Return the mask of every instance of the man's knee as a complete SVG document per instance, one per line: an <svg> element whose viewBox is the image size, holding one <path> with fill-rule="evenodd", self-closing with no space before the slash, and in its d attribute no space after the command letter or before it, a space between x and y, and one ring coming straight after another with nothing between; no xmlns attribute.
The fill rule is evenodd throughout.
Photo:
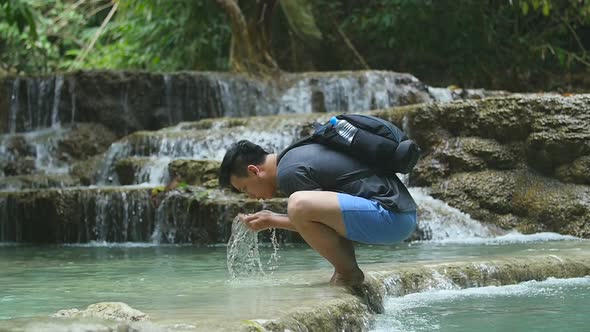
<svg viewBox="0 0 590 332"><path fill-rule="evenodd" d="M311 199L307 196L305 191L299 191L290 195L288 202L287 212L292 222L305 221L305 215L309 212L312 207L312 203Z"/></svg>

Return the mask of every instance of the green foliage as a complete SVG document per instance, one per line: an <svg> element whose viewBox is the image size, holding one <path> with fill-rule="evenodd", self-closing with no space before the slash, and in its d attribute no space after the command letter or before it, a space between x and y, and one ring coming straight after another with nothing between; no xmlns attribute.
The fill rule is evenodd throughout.
<svg viewBox="0 0 590 332"><path fill-rule="evenodd" d="M0 45L4 51L0 53L0 66L4 71L17 73L26 72L45 73L67 69L68 63L68 58L64 56L67 50L81 48L85 42L80 33L83 27L92 27L92 17L97 14L96 9L100 9L105 3L109 4L107 0L95 1L89 6L71 1L49 0L0 0Z"/></svg>
<svg viewBox="0 0 590 332"><path fill-rule="evenodd" d="M528 17L532 16L535 17L535 23L541 22L540 13L545 18L541 24L529 28L536 29L539 38L531 45L534 51L544 59L548 57L552 57L556 59L560 66L567 68L580 64L590 68L590 56L585 48L590 46L590 40L587 35L590 31L590 0L571 0L567 1L559 0L520 0L519 3L523 15Z"/></svg>
<svg viewBox="0 0 590 332"><path fill-rule="evenodd" d="M214 2L207 0L185 0L167 1L161 0L121 1L118 11L100 35L97 42L82 63L74 63L75 59L90 43L113 4L110 0L83 1L65 0L0 0L0 45L4 51L0 55L0 66L5 72L28 73L45 73L62 70L98 68L109 69L186 70L226 70L231 34L223 13Z"/></svg>
<svg viewBox="0 0 590 332"><path fill-rule="evenodd" d="M148 0L144 1L128 1L123 4L113 22L109 24L107 29L81 68L138 69L173 71L174 70L227 70L229 46L231 31L226 23L224 14L213 1L205 0L194 1L190 0L178 1Z"/></svg>
<svg viewBox="0 0 590 332"><path fill-rule="evenodd" d="M4 13L3 17L5 21L8 25L14 25L18 28L19 32L23 32L27 27L29 30L29 34L33 39L37 38L36 24L33 12L30 7L26 2L19 0L0 0L0 13Z"/></svg>
<svg viewBox="0 0 590 332"><path fill-rule="evenodd" d="M274 9L269 37L271 53L284 70L328 70L357 68L358 55L352 56L351 44L371 68L410 72L431 85L455 84L468 87L502 88L516 90L534 87L549 89L557 87L549 80L554 75L573 75L590 69L590 0L335 0L317 0L304 3L312 4L314 15L298 17L281 10L286 3ZM0 72L23 73L41 73L77 69L109 69L166 71L189 70L228 70L231 35L229 21L221 7L214 0L118 0L118 10L104 29L99 29L115 3L111 0L0 0ZM75 58L87 50L88 54L82 62L74 62ZM242 0L238 2L244 8L254 3ZM96 36L96 43L89 47Z"/></svg>
<svg viewBox="0 0 590 332"><path fill-rule="evenodd" d="M588 46L590 0L507 0L503 1L441 0L369 0L362 3L341 0L337 8L343 28L350 35L361 52L373 68L391 69L410 72L432 84L454 83L469 86L511 88L519 88L522 81L538 83L534 81L544 79L546 73L588 68L590 64L584 45Z"/></svg>

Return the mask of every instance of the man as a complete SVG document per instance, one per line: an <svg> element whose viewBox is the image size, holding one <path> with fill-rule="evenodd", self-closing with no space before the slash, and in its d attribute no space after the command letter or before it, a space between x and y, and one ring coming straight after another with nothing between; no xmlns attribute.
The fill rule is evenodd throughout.
<svg viewBox="0 0 590 332"><path fill-rule="evenodd" d="M288 196L287 216L262 211L249 215L241 215L240 219L252 230L258 231L270 228L280 228L298 232L307 243L331 263L336 270L329 283L337 285L357 285L363 283L364 275L357 264L352 241L373 244L390 244L402 241L411 235L416 225L416 204L407 189L395 174L385 175L374 174L349 181L340 181L346 177L368 169L364 163L349 156L320 144L310 144L296 147L287 151L279 161L277 154L269 153L259 146L245 139L229 146L220 168L220 186L232 187L252 198L263 199L271 198L279 191Z"/></svg>

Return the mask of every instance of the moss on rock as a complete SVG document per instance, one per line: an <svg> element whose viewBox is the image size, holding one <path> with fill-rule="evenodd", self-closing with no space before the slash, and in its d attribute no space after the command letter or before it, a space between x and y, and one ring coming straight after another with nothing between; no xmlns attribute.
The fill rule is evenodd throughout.
<svg viewBox="0 0 590 332"><path fill-rule="evenodd" d="M182 181L191 185L202 186L209 188L214 188L218 186L218 171L220 164L218 161L202 160L194 160L180 159L172 161L169 165L169 169L170 177L173 178L180 177Z"/></svg>
<svg viewBox="0 0 590 332"><path fill-rule="evenodd" d="M568 257L559 257L555 255L540 255L528 257L515 257L498 260L403 266L392 269L386 267L368 272L366 280L361 286L350 289L351 294L340 299L319 304L315 307L296 310L280 318L261 324L266 331L368 331L375 313L382 313L383 303L386 296L402 296L431 289L441 288L456 289L476 287L509 285L532 280L542 281L550 277L559 278L585 277L590 273L590 255L568 255ZM247 330L256 332L256 327L248 326Z"/></svg>
<svg viewBox="0 0 590 332"><path fill-rule="evenodd" d="M61 159L67 161L78 160L82 160L105 152L108 148L117 138L114 133L104 126L100 124L88 123L74 124L71 129L63 139L58 143L58 151Z"/></svg>
<svg viewBox="0 0 590 332"><path fill-rule="evenodd" d="M580 184L590 185L590 155L586 155L579 158L575 160L571 163L560 166L556 171L556 177L562 181L565 182Z"/></svg>
<svg viewBox="0 0 590 332"><path fill-rule="evenodd" d="M149 159L138 157L131 157L119 160L115 164L115 171L117 175L120 185L130 185L135 183L136 174L140 172L143 167L145 166Z"/></svg>

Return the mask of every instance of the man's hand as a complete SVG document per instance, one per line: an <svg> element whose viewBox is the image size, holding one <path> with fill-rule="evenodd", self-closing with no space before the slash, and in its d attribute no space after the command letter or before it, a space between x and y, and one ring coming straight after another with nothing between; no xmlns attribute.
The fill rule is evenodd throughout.
<svg viewBox="0 0 590 332"><path fill-rule="evenodd" d="M240 221L244 223L249 229L256 231L260 231L268 229L273 227L273 219L274 213L264 210L256 213L247 215L241 214L238 215Z"/></svg>

